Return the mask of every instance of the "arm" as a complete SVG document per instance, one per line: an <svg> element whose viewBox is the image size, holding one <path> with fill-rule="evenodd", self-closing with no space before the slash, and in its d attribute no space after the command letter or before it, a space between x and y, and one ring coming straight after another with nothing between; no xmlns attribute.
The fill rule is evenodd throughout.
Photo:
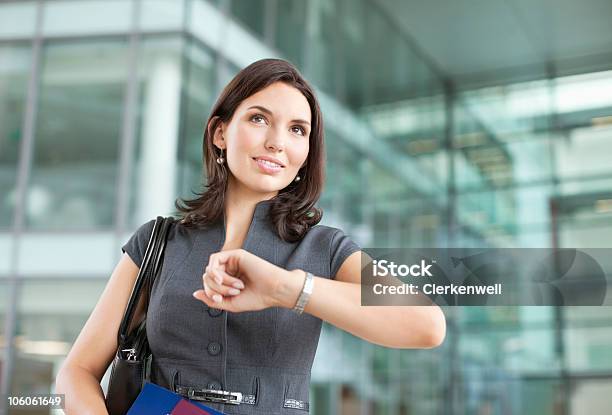
<svg viewBox="0 0 612 415"><path fill-rule="evenodd" d="M438 305L422 306L361 306L361 262L360 252L355 252L346 259L338 271L335 280L314 276L313 292L304 310L308 313L370 342L391 348L430 348L438 346L444 341L446 326L444 315ZM298 270L287 271L279 277L279 283L274 298L277 306L291 308L295 305L304 281L304 271Z"/></svg>
<svg viewBox="0 0 612 415"><path fill-rule="evenodd" d="M344 260L337 272L335 281L315 276L313 291L304 311L368 341L388 347L399 348L429 348L439 346L444 339L446 327L445 319L441 309L426 297L418 300L419 306L361 306L361 256L359 252L355 252ZM209 262L203 275L203 288L193 293L194 297L209 306L233 312L254 311L270 307L293 308L302 289L305 273L299 269L290 271L270 263L243 249L216 252L210 255ZM396 278L388 283L399 283Z"/></svg>
<svg viewBox="0 0 612 415"><path fill-rule="evenodd" d="M64 364L58 373L56 380L56 388L55 393L65 394L65 407L64 412L68 415L76 414L97 415L108 415L105 405L103 392L99 381L92 373L85 369L73 364Z"/></svg>
<svg viewBox="0 0 612 415"><path fill-rule="evenodd" d="M127 254L123 254L98 302L62 365L56 378L55 393L65 394L65 414L70 415L81 415L86 414L107 415L103 391L100 384L101 379L114 358L117 347L117 332L138 273L138 267ZM133 320L132 327L143 317L143 305L142 300L138 305Z"/></svg>

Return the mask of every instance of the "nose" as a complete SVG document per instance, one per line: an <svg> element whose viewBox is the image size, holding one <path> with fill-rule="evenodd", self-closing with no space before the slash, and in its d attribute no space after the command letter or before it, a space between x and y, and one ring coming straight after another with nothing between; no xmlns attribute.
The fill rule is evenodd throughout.
<svg viewBox="0 0 612 415"><path fill-rule="evenodd" d="M275 128L270 128L266 136L265 145L266 149L277 152L284 150L285 145L284 140L285 140L282 133L277 132Z"/></svg>

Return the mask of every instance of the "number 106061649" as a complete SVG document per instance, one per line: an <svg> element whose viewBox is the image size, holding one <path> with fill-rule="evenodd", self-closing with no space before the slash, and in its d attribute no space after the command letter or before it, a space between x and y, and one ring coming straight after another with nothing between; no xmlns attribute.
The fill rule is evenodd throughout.
<svg viewBox="0 0 612 415"><path fill-rule="evenodd" d="M9 395L7 399L9 407L19 407L23 408L30 407L45 407L53 409L64 409L65 394L46 394L44 395Z"/></svg>

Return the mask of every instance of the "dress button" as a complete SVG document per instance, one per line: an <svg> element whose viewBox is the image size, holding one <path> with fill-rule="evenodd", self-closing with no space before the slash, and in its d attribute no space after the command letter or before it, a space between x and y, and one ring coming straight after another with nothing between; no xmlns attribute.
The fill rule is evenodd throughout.
<svg viewBox="0 0 612 415"><path fill-rule="evenodd" d="M207 384L207 389L217 390L221 390L221 384L218 382L211 382Z"/></svg>
<svg viewBox="0 0 612 415"><path fill-rule="evenodd" d="M215 342L211 342L210 344L209 342L207 349L209 354L214 356L219 354L221 350L221 346L219 343Z"/></svg>
<svg viewBox="0 0 612 415"><path fill-rule="evenodd" d="M223 312L223 310L216 308L210 308L209 306L208 312L211 317L216 317L222 314Z"/></svg>

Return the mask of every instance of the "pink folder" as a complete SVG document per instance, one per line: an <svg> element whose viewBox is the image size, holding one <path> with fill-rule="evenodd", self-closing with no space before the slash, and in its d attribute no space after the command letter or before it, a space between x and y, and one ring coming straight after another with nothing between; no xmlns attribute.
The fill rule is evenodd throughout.
<svg viewBox="0 0 612 415"><path fill-rule="evenodd" d="M184 400L179 401L172 411L170 415L211 415L211 413L202 409L195 405L183 399Z"/></svg>

